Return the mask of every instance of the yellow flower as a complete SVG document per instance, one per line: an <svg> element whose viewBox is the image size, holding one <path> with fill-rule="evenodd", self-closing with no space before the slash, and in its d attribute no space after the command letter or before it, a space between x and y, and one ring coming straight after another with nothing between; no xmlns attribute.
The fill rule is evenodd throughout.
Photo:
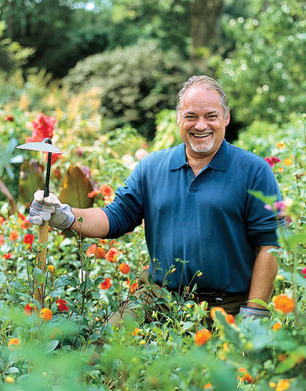
<svg viewBox="0 0 306 391"><path fill-rule="evenodd" d="M51 273L52 274L54 274L56 269L55 268L54 266L50 264L51 265L47 265L47 271Z"/></svg>
<svg viewBox="0 0 306 391"><path fill-rule="evenodd" d="M289 389L290 387L290 383L288 379L281 379L278 383L276 387L276 391L284 391Z"/></svg>
<svg viewBox="0 0 306 391"><path fill-rule="evenodd" d="M284 161L283 161L286 166L289 166L293 164L293 162L291 158L285 158Z"/></svg>
<svg viewBox="0 0 306 391"><path fill-rule="evenodd" d="M276 388L276 383L271 381L270 383L269 381L269 387L272 388Z"/></svg>
<svg viewBox="0 0 306 391"><path fill-rule="evenodd" d="M6 377L5 378L5 382L9 384L11 384L15 383L15 379L13 377L9 376L8 376Z"/></svg>
<svg viewBox="0 0 306 391"><path fill-rule="evenodd" d="M283 149L287 147L286 143L282 141L280 142L276 142L276 147L279 149Z"/></svg>
<svg viewBox="0 0 306 391"><path fill-rule="evenodd" d="M132 334L132 336L137 336L142 330L136 327L133 331Z"/></svg>
<svg viewBox="0 0 306 391"><path fill-rule="evenodd" d="M142 346L146 344L146 341L142 340L139 342L140 347L141 346Z"/></svg>

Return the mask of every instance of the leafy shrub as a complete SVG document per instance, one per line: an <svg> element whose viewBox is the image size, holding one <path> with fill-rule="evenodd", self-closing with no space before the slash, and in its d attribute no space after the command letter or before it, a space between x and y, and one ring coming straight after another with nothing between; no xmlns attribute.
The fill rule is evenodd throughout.
<svg viewBox="0 0 306 391"><path fill-rule="evenodd" d="M155 131L155 115L164 108L174 108L176 104L176 94L182 84L192 73L191 67L174 52L164 53L152 43L146 43L141 46L129 47L91 56L78 63L63 80L63 84L73 91L77 91L93 87L102 87L102 99L101 108L104 118L104 130L106 131L129 123L146 137L152 138Z"/></svg>

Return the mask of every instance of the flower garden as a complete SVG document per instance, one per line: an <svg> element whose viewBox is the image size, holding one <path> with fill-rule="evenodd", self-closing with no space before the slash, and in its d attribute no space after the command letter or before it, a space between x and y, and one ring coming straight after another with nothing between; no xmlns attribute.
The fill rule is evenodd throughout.
<svg viewBox="0 0 306 391"><path fill-rule="evenodd" d="M149 263L142 225L118 240L88 239L49 229L47 245L41 246L37 239L38 229L27 221L28 208L35 190L44 186L46 158L43 153L17 150L15 146L30 141L41 141L48 136L62 153L53 157L50 188L64 202L80 207L103 206L112 201L115 189L122 184L137 162L155 148L161 148L178 139L172 115L161 116L155 141L149 143L129 126L109 132L103 132L103 119L98 111L100 91L92 88L88 93L74 95L52 89L40 101L45 113L35 111L30 97L25 94L0 109L2 146L4 150L0 162L1 193L0 211L0 390L215 390L302 391L306 389L305 302L306 269L305 254L305 229L303 225L305 202L305 146L306 132L303 118L292 116L292 120L281 127L262 122L254 123L242 133L235 144L265 158L272 168L279 183L283 198L281 203L261 194L253 194L263 201L262 206L274 210L275 214L286 218L286 226L279 226L278 234L281 247L274 251L279 263L273 298L267 307L271 312L271 318L259 319L234 317L217 308L207 312L205 301L197 305L193 300L183 301L168 292L164 299L170 307L169 313L161 315L158 310L153 312L154 322L140 324L130 320L119 329L107 325L108 316L128 297L133 298L139 274ZM100 356L95 362L91 360L96 341L102 341ZM46 250L46 267L42 268L35 258ZM141 314L143 305L134 299L133 308ZM170 129L172 133L165 138L164 129ZM36 300L38 289L43 300ZM207 324L213 318L212 330Z"/></svg>

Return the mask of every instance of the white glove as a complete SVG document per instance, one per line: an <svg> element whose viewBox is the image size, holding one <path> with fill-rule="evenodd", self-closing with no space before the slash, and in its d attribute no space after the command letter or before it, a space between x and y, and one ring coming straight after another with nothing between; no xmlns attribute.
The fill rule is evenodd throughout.
<svg viewBox="0 0 306 391"><path fill-rule="evenodd" d="M70 228L73 224L76 218L73 213L71 207L67 204L62 204L58 198L52 193L49 194L49 196L44 198L44 190L39 190L34 193L34 199L30 207L30 211L29 218L30 223L36 225L42 225L44 222L49 221L51 226L58 229L62 230L66 230Z"/></svg>

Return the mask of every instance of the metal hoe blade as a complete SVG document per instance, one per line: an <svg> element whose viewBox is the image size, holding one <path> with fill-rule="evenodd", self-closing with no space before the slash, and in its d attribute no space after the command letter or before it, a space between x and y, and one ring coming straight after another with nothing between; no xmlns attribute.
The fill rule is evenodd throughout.
<svg viewBox="0 0 306 391"><path fill-rule="evenodd" d="M49 187L50 173L51 165L52 153L58 154L62 152L52 144L52 142L50 138L46 138L41 142L36 142L28 143L17 146L18 149L30 150L43 152L47 152L48 154L45 185L44 193L44 197L50 196L49 195Z"/></svg>

